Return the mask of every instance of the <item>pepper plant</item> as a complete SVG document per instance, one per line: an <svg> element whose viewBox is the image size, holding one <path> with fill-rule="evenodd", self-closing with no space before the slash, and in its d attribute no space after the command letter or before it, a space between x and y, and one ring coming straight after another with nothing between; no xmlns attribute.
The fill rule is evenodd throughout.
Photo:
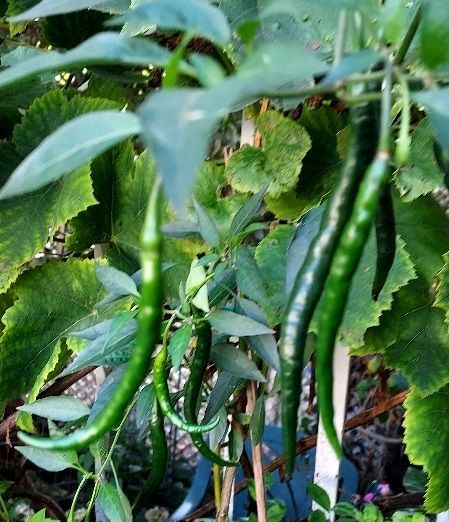
<svg viewBox="0 0 449 522"><path fill-rule="evenodd" d="M3 0L0 84L0 271L0 408L25 395L17 420L20 453L50 471L75 467L84 475L69 512L72 518L80 490L91 480L94 486L88 514L96 499L108 514L108 498L117 498L125 517L142 508L164 479L167 457L163 418L189 433L199 451L219 467L237 466L244 437L249 433L254 447L262 440L267 376L271 368L280 375L286 472L293 472L301 371L316 349L318 407L334 451L342 455L333 424L331 356L336 342L347 344L354 356L377 354L406 377L411 388L405 403L405 445L410 461L429 473L425 506L431 514L449 509L445 452L449 441L448 408L449 365L448 300L449 227L447 215L433 194L444 189L449 173L449 5L447 0L300 0L294 1L96 0ZM111 459L121 428L136 402L140 435L150 433L153 444L153 466L141 493L129 503L119 485ZM47 397L40 391L51 379L63 378L93 366L113 368L91 409L72 397ZM36 256L61 225L67 226L66 257L42 264ZM223 157L221 145L237 146L235 134L242 120L254 120L259 138ZM190 368L190 377L181 393L170 396L169 368ZM75 452L89 445L101 465L95 473L82 467ZM250 390L257 390L251 418L242 416L241 398ZM48 436L30 415L48 418ZM116 482L104 481L104 471L111 464ZM184 396L182 415L174 403ZM201 435L211 431L212 447ZM109 446L105 434L117 430Z"/></svg>

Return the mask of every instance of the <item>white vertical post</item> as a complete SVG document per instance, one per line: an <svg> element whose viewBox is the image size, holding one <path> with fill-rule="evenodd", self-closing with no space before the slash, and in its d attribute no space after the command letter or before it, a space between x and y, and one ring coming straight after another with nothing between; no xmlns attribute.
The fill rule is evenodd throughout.
<svg viewBox="0 0 449 522"><path fill-rule="evenodd" d="M315 463L314 482L325 490L329 495L331 506L334 505L337 499L339 472L340 463L329 443L320 419L319 424ZM345 416L350 360L347 347L337 345L334 354L333 368L334 380L333 390L334 412L334 422L340 442L342 438ZM319 509L319 506L314 503L312 509Z"/></svg>

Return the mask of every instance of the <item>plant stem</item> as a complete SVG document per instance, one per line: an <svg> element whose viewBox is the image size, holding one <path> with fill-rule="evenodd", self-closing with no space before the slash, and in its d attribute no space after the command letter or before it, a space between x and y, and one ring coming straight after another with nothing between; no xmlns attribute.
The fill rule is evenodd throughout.
<svg viewBox="0 0 449 522"><path fill-rule="evenodd" d="M77 501L81 491L84 486L84 485L90 477L91 476L85 475L84 475L77 489L73 498L69 513L67 519L68 522L73 522L74 520L74 514Z"/></svg>
<svg viewBox="0 0 449 522"><path fill-rule="evenodd" d="M216 506L219 506L221 503L221 489L222 485L221 480L221 469L219 465L215 464L213 466L213 475L214 497Z"/></svg>
<svg viewBox="0 0 449 522"><path fill-rule="evenodd" d="M415 35L417 31L419 24L421 20L422 8L421 3L417 8L410 22L410 24L404 37L394 59L394 64L399 65L403 63Z"/></svg>
<svg viewBox="0 0 449 522"><path fill-rule="evenodd" d="M385 78L383 88L380 121L380 132L378 149L388 153L390 149L390 136L391 114L392 86L392 64L390 60L386 58L385 63Z"/></svg>
<svg viewBox="0 0 449 522"><path fill-rule="evenodd" d="M338 27L336 35L333 65L334 67L338 65L343 57L345 49L346 41L348 14L347 10L343 9L339 14Z"/></svg>

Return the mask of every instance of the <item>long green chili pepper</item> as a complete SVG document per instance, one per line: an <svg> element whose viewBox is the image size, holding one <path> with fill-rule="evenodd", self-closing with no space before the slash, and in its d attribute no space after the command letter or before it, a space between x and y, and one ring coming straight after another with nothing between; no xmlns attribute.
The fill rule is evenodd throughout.
<svg viewBox="0 0 449 522"><path fill-rule="evenodd" d="M201 321L195 325L197 336L197 342L193 359L190 368L190 375L185 387L184 402L184 413L187 421L191 422L195 422L197 415L197 409L198 401L201 391L201 386L204 374L208 364L211 348L212 335L210 324L206 321ZM220 466L237 466L240 462L227 460L214 453L203 439L201 434L191 433L192 440L200 453L209 460Z"/></svg>
<svg viewBox="0 0 449 522"><path fill-rule="evenodd" d="M150 420L150 431L152 450L151 472L146 482L135 499L133 506L133 511L137 514L145 505L145 501L159 486L163 481L166 474L168 462L168 449L164 425L164 418L159 403L155 400L151 411Z"/></svg>
<svg viewBox="0 0 449 522"><path fill-rule="evenodd" d="M333 404L333 355L336 338L343 316L352 278L357 268L377 212L382 187L387 181L389 170L390 135L389 131L391 112L391 65L387 62L386 67L385 85L383 89L380 139L375 159L369 167L360 186L349 221L344 229L334 256L323 294L318 322L318 333L316 354L317 397L320 417L329 440L338 457L342 458L343 454L333 422L334 411Z"/></svg>
<svg viewBox="0 0 449 522"><path fill-rule="evenodd" d="M353 202L363 175L374 157L377 143L376 139L378 120L378 103L362 102L351 108L350 118L351 126L351 140L347 157L339 179L323 214L318 235L311 244L305 260L297 276L287 309L282 328L282 335L280 347L281 385L282 393L281 411L282 421L283 447L287 473L291 474L294 466L298 410L301 390L301 375L307 335L312 317L322 292L341 233L351 213ZM362 94L371 88L360 85L354 94Z"/></svg>
<svg viewBox="0 0 449 522"><path fill-rule="evenodd" d="M89 425L69 435L52 439L35 437L19 431L18 437L25 443L38 448L64 450L83 448L102 437L105 433L116 426L122 417L127 406L150 370L151 360L151 355L159 337L162 308L161 251L162 237L160 231L160 181L156 179L151 193L141 240L142 281L140 306L138 318L138 329L136 343L133 353L119 386L98 417Z"/></svg>
<svg viewBox="0 0 449 522"><path fill-rule="evenodd" d="M391 192L391 188L389 184L385 184L381 192L379 203L379 207L376 215L375 224L376 232L377 254L376 267L372 290L372 297L376 302L378 297L384 286L394 262L396 246L396 232L393 202Z"/></svg>
<svg viewBox="0 0 449 522"><path fill-rule="evenodd" d="M169 390L167 380L166 365L168 356L167 339L172 320L168 322L163 335L162 347L155 359L154 364L153 380L157 399L165 416L177 427L189 433L201 433L209 431L216 427L219 422L219 417L217 417L209 423L199 425L183 419L181 415L176 411L170 399Z"/></svg>

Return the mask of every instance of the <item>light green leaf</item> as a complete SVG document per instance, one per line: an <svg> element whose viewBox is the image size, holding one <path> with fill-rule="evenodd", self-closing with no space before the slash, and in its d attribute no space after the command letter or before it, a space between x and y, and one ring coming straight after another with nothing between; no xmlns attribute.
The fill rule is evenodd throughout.
<svg viewBox="0 0 449 522"><path fill-rule="evenodd" d="M113 267L100 264L95 264L95 271L96 275L105 288L107 290L114 295L119 296L125 296L130 295L139 298L140 294L135 283L132 278L125 273Z"/></svg>
<svg viewBox="0 0 449 522"><path fill-rule="evenodd" d="M295 187L302 167L302 160L311 147L311 141L305 129L290 119L275 111L267 111L258 116L256 121L262 140L262 150L245 145L232 155L226 165L226 172L234 189L241 192L258 192L268 182L267 194L275 198Z"/></svg>
<svg viewBox="0 0 449 522"><path fill-rule="evenodd" d="M170 339L169 344L169 350L173 366L175 369L179 369L184 355L187 348L189 344L192 334L192 326L185 325L175 331Z"/></svg>
<svg viewBox="0 0 449 522"><path fill-rule="evenodd" d="M114 20L114 24L122 24L126 22L125 33L133 35L141 33L154 25L162 29L178 30L192 33L197 36L202 36L223 46L227 44L230 38L231 34L227 21L223 13L216 7L204 1L198 0L154 0L134 9L130 9L125 15Z"/></svg>
<svg viewBox="0 0 449 522"><path fill-rule="evenodd" d="M381 22L385 39L388 42L394 45L398 43L407 22L408 14L408 6L409 2L406 0L387 0L384 5L381 17Z"/></svg>
<svg viewBox="0 0 449 522"><path fill-rule="evenodd" d="M423 466L430 478L427 487L425 498L425 506L427 511L431 513L439 513L449 509L449 491L447 487L447 460L441 456L447 451L449 440L449 423L446 413L449 407L449 386L445 386L437 392L424 398L417 390L413 390L408 396L404 405L406 409L404 423L405 431L404 440L408 457L413 464Z"/></svg>
<svg viewBox="0 0 449 522"><path fill-rule="evenodd" d="M59 397L47 397L19 407L17 409L36 415L57 421L62 421L64 422L76 420L88 415L90 410L88 406L80 400L74 397L68 396L61 396Z"/></svg>
<svg viewBox="0 0 449 522"><path fill-rule="evenodd" d="M189 274L186 282L185 291L188 296L193 296L192 300L192 304L207 314L210 310L209 305L207 285L204 282L206 278L206 271L204 266L198 265L198 259L195 258L192 262Z"/></svg>
<svg viewBox="0 0 449 522"><path fill-rule="evenodd" d="M39 467L50 472L56 472L71 468L76 468L78 461L77 455L75 451L55 451L25 446L15 446L15 449L34 464Z"/></svg>
<svg viewBox="0 0 449 522"><path fill-rule="evenodd" d="M378 507L372 503L367 503L363 510L363 522L383 522L383 516Z"/></svg>
<svg viewBox="0 0 449 522"><path fill-rule="evenodd" d="M141 38L130 38L111 32L103 32L90 38L71 51L63 53L52 51L46 52L10 67L0 72L0 90L10 89L13 85L20 84L24 80L48 71L65 71L71 68L105 64L116 64L133 66L144 65L165 66L171 57L171 53L150 40ZM182 66L182 71L187 72L186 66Z"/></svg>
<svg viewBox="0 0 449 522"><path fill-rule="evenodd" d="M246 354L231 344L225 343L221 343L212 347L210 358L213 363L219 368L242 379L250 379L265 382L265 377L259 370L254 362L248 358Z"/></svg>
<svg viewBox="0 0 449 522"><path fill-rule="evenodd" d="M424 0L422 3L422 18L420 26L420 48L422 61L428 68L433 69L449 60L449 38L447 28L449 21L449 12L446 0Z"/></svg>
<svg viewBox="0 0 449 522"><path fill-rule="evenodd" d="M283 45L279 44L275 46L259 47L242 67L240 74L230 77L215 87L208 89L177 89L161 90L151 95L140 107L138 113L142 120L143 137L153 154L164 183L167 195L177 209L185 211L185 203L193 187L196 175L206 153L210 138L220 119L233 109L238 102L263 95L264 91L282 88L289 81L299 81L309 79L311 75L326 68L315 56L300 45Z"/></svg>
<svg viewBox="0 0 449 522"><path fill-rule="evenodd" d="M37 512L30 517L28 518L27 522L59 522L59 521L55 519L47 518L45 514L45 509L43 509L38 512Z"/></svg>
<svg viewBox="0 0 449 522"><path fill-rule="evenodd" d="M428 90L421 92L413 92L412 97L415 102L422 103L428 111L430 121L434 135L443 148L447 151L449 150L449 87L438 89ZM440 0L436 0L437 3L442 1Z"/></svg>
<svg viewBox="0 0 449 522"><path fill-rule="evenodd" d="M286 225L280 225L270 232L256 247L255 258L260 270L267 289L267 300L260 303L269 320L269 324L276 325L281 322L286 303L286 281L287 259L287 250L295 231L294 227Z"/></svg>
<svg viewBox="0 0 449 522"><path fill-rule="evenodd" d="M114 13L121 13L127 9L129 5L128 0L79 0L75 3L69 0L42 0L38 4L16 16L11 17L10 21L15 22L26 21L38 18L60 14L64 14L86 9L91 9Z"/></svg>
<svg viewBox="0 0 449 522"><path fill-rule="evenodd" d="M434 141L431 132L430 124L427 118L419 123L411 136L410 160L408 164L396 172L394 177L395 183L401 194L403 201L411 201L422 195L427 194L440 187L443 186L443 174L436 164L433 145Z"/></svg>
<svg viewBox="0 0 449 522"><path fill-rule="evenodd" d="M110 522L132 522L132 514L130 504L126 497L120 489L112 484L106 483L107 484L101 483L97 501L103 511Z"/></svg>
<svg viewBox="0 0 449 522"><path fill-rule="evenodd" d="M86 114L66 123L42 142L15 170L0 191L0 199L5 199L28 193L38 189L72 171L80 167L114 145L133 135L138 134L140 130L139 120L134 114L126 112L106 111L98 111L91 114Z"/></svg>
<svg viewBox="0 0 449 522"><path fill-rule="evenodd" d="M12 307L8 309L2 319L5 327L0 343L0 402L13 399L29 390L48 361L58 340L67 336L69 330L83 317L85 322L92 321L98 314L95 305L101 296L101 287L95 275L93 265L90 261L71 260L64 263L49 263L24 274L16 284L14 290L17 298ZM57 314L55 314L55 303L58 303ZM20 366L20 372L16 371Z"/></svg>
<svg viewBox="0 0 449 522"><path fill-rule="evenodd" d="M246 316L225 310L212 311L208 316L208 319L213 327L218 330L229 335L242 336L250 336L257 335L272 334L273 330L262 324Z"/></svg>

